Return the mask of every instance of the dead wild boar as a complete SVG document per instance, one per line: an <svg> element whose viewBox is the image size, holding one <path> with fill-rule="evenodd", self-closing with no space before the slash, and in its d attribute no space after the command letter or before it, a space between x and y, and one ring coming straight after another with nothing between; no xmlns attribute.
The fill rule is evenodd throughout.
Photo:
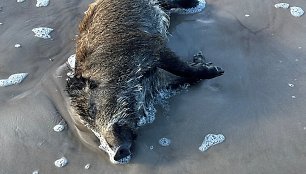
<svg viewBox="0 0 306 174"><path fill-rule="evenodd" d="M67 90L71 100L71 106L81 119L83 124L93 132L100 140L100 148L108 153L110 160L114 163L127 163L131 158L131 147L136 134L139 127L154 120L155 112L154 104L169 97L166 92L174 90L182 84L193 82L203 79L210 79L221 75L225 72L221 68L205 62L201 54L196 55L192 63L184 62L166 46L167 40L167 30L169 23L169 12L179 9L186 13L192 8L191 12L195 12L197 7L206 2L194 0L97 0L91 4L79 26L79 36L77 42L75 76L67 81ZM177 76L177 80L170 80L165 74L165 70Z"/></svg>

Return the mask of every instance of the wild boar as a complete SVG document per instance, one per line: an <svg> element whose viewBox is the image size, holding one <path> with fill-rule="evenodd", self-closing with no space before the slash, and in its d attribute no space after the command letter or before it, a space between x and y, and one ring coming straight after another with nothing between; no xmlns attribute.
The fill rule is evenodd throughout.
<svg viewBox="0 0 306 174"><path fill-rule="evenodd" d="M127 163L131 158L131 147L136 136L138 128L144 124L153 122L155 114L154 104L167 98L166 92L172 90L187 82L193 82L202 79L210 79L221 75L225 72L221 68L210 63L205 63L201 54L195 56L194 62L188 63L183 61L167 47L167 31L169 24L169 12L175 8L187 9L194 8L202 1L192 0L162 0L158 1L152 0L97 0L91 4L79 26L79 36L77 40L75 76L67 81L67 90L71 100L71 106L79 116L84 124L100 139L100 148L107 152L111 161L117 164ZM177 80L169 80L163 71L167 71L177 76Z"/></svg>

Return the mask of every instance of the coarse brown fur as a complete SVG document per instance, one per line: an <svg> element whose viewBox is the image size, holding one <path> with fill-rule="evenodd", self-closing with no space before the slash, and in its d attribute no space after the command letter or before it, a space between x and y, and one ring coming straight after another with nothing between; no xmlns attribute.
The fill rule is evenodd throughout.
<svg viewBox="0 0 306 174"><path fill-rule="evenodd" d="M67 90L71 99L72 106L76 111L85 125L95 133L99 137L104 139L111 149L118 148L121 144L131 144L135 133L138 127L138 123L142 115L149 115L151 105L161 89L167 86L158 70L160 68L188 79L204 79L213 78L223 74L223 69L201 62L197 62L191 65L181 61L175 54L166 47L167 38L166 35L166 30L168 26L168 17L159 7L157 3L150 0L124 0L120 1L108 0L98 0L91 4L79 26L79 36L77 41L75 77L71 78L67 84ZM125 153L117 158L119 159L127 155Z"/></svg>

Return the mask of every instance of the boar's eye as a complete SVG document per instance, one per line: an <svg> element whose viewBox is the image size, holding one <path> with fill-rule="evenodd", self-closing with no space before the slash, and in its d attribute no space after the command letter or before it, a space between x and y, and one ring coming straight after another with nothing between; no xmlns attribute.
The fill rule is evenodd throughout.
<svg viewBox="0 0 306 174"><path fill-rule="evenodd" d="M89 80L89 87L90 89L94 89L98 87L99 84L95 81L93 80Z"/></svg>
<svg viewBox="0 0 306 174"><path fill-rule="evenodd" d="M95 119L97 111L96 104L91 101L90 100L88 111L89 116L91 119Z"/></svg>

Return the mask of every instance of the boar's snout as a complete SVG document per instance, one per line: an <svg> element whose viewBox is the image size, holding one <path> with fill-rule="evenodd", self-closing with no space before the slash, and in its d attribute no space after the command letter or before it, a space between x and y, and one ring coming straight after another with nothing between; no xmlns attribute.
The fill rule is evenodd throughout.
<svg viewBox="0 0 306 174"><path fill-rule="evenodd" d="M115 152L114 159L116 161L120 161L120 160L130 156L131 155L131 151L130 150L131 144L123 144L125 145L120 145Z"/></svg>
<svg viewBox="0 0 306 174"><path fill-rule="evenodd" d="M131 154L131 149L133 141L136 137L135 138L135 133L132 129L127 126L123 125L114 124L109 130L104 133L106 134L104 134L108 149L104 149L109 155L111 161L116 164L123 164L129 162L132 152Z"/></svg>

